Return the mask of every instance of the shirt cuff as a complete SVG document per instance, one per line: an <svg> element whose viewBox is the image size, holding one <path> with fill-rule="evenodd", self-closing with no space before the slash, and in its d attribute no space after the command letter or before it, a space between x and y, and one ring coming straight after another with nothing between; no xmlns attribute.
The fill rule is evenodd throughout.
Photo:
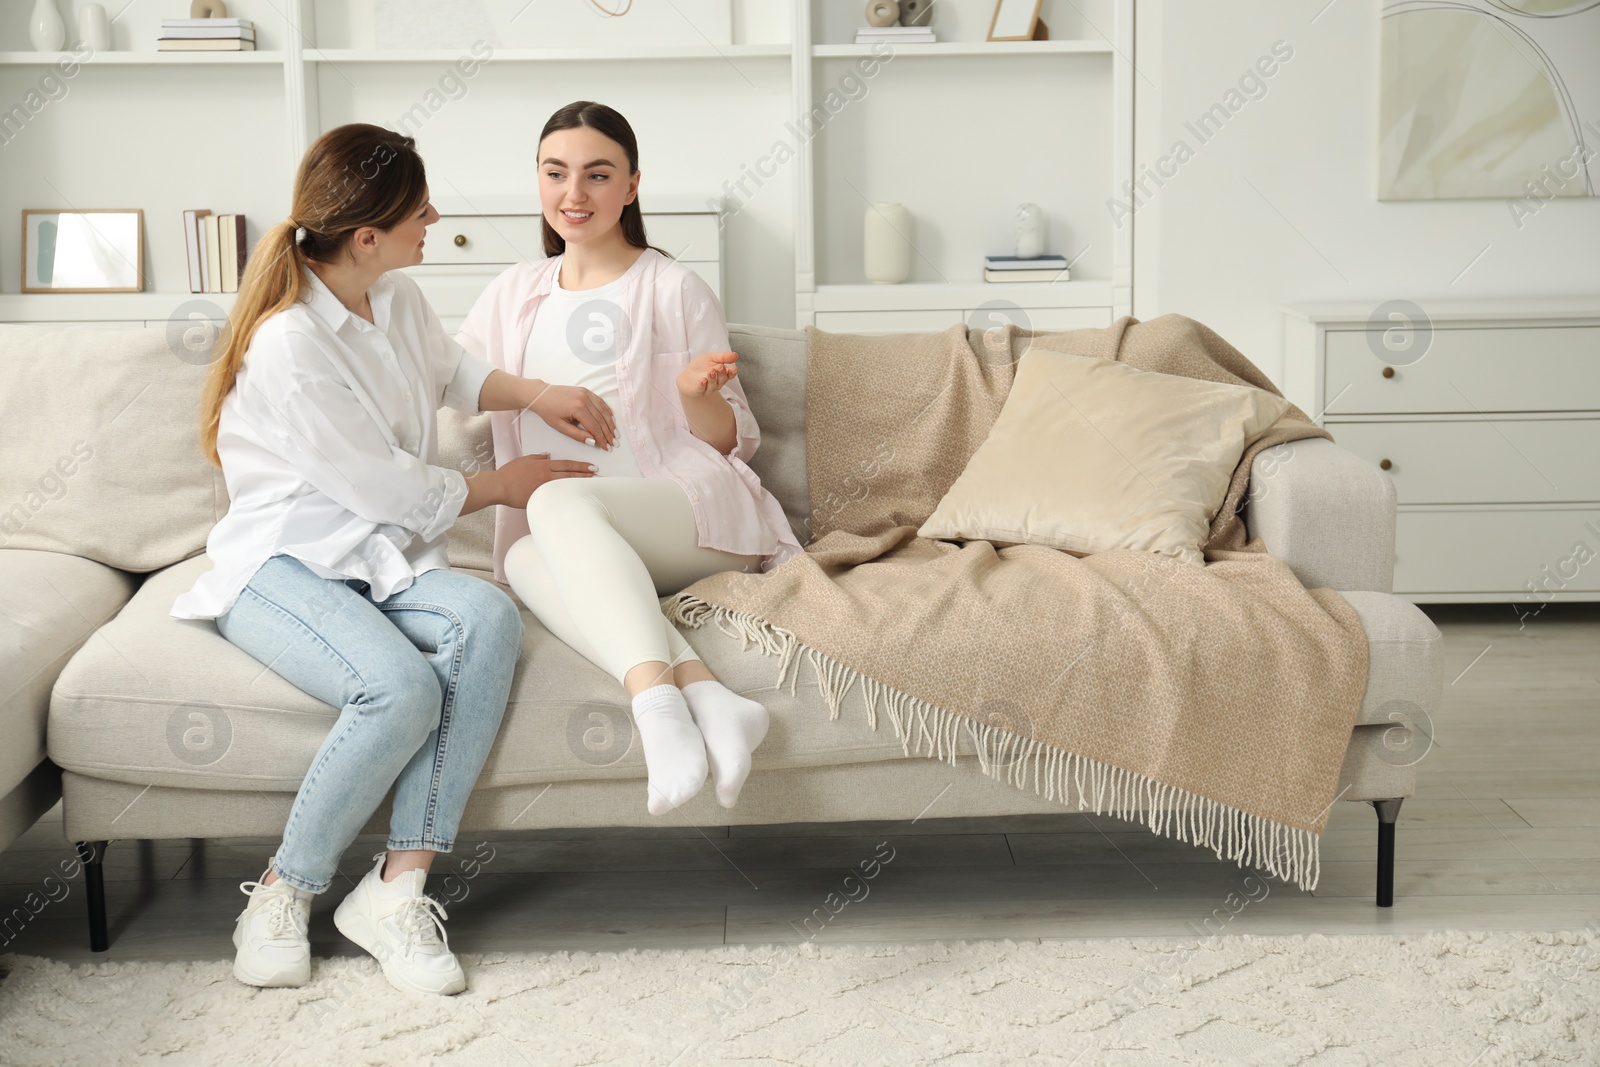
<svg viewBox="0 0 1600 1067"><path fill-rule="evenodd" d="M483 385L495 367L487 361L463 350L462 358L451 381L447 386L443 398L446 405L470 415L481 414L479 403Z"/></svg>
<svg viewBox="0 0 1600 1067"><path fill-rule="evenodd" d="M744 406L723 394L735 414L736 441L729 454L747 461L754 455L760 439L760 431L753 413Z"/></svg>
<svg viewBox="0 0 1600 1067"><path fill-rule="evenodd" d="M424 499L413 513L420 521L414 526L406 523L407 528L414 530L423 541L432 542L448 531L456 522L466 501L468 493L465 474L452 468L435 467L442 474L443 490L428 489Z"/></svg>

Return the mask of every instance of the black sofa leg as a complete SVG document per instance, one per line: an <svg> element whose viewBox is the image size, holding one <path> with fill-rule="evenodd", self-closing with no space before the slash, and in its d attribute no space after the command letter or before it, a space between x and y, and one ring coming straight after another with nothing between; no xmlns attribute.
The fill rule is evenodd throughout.
<svg viewBox="0 0 1600 1067"><path fill-rule="evenodd" d="M1376 811L1379 821L1376 894L1377 907L1392 907L1394 898L1394 871L1396 822L1403 798L1369 801Z"/></svg>
<svg viewBox="0 0 1600 1067"><path fill-rule="evenodd" d="M84 882L87 903L91 952L104 952L108 950L109 944L103 869L103 860L109 841L77 842L75 846L84 871Z"/></svg>

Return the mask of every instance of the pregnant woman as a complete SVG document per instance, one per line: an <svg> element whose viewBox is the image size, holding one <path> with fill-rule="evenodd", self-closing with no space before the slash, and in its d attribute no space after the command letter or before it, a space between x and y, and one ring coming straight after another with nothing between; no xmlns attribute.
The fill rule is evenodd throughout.
<svg viewBox="0 0 1600 1067"><path fill-rule="evenodd" d="M309 901L332 886L341 854L394 787L387 849L334 912L337 929L378 959L387 978L403 990L447 994L465 989L465 978L444 934L445 911L422 891L434 855L451 851L466 802L501 723L524 632L512 598L493 584L448 570L445 535L458 516L498 503L521 505L543 483L593 476L587 464L529 456L471 476L438 466L436 410L442 402L465 411L532 408L553 419L573 415L557 393L536 399L531 384L491 367L451 340L403 267L420 262L426 228L437 219L412 138L359 123L330 130L310 148L296 175L291 217L268 230L254 251L201 403L201 448L223 471L232 504L207 540L212 567L171 608L177 618L213 619L222 636L298 688L342 711L314 757L287 816L283 839L260 881L242 884L250 899L236 922L234 976L257 986L299 986L310 979Z"/></svg>
<svg viewBox="0 0 1600 1067"><path fill-rule="evenodd" d="M711 770L720 804L733 807L768 726L768 709L720 684L660 611L659 600L708 575L727 570L768 570L801 550L778 503L747 465L759 442L716 295L700 277L647 243L638 196L640 177L635 133L621 114L599 103L580 101L559 109L543 127L537 151L545 260L511 267L478 299L457 340L501 369L583 396L584 404L563 403L567 415L552 419L541 410L491 417L498 463L534 453L597 464L599 478L543 484L525 501L527 509L500 508L495 535L495 570L551 632L624 685L648 767L647 811L661 815L695 796Z"/></svg>

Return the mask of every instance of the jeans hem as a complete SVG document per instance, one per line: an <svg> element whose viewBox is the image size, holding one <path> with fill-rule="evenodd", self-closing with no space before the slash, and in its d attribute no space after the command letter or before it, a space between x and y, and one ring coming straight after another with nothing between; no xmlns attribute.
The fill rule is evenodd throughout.
<svg viewBox="0 0 1600 1067"><path fill-rule="evenodd" d="M430 838L421 838L417 839L408 839L397 842L392 840L387 843L386 847L392 851L431 851L439 853L449 853L453 851L453 841L445 842Z"/></svg>
<svg viewBox="0 0 1600 1067"><path fill-rule="evenodd" d="M296 889L316 894L325 893L331 885L331 878L319 884L282 870L274 859L271 864L271 869L278 879Z"/></svg>

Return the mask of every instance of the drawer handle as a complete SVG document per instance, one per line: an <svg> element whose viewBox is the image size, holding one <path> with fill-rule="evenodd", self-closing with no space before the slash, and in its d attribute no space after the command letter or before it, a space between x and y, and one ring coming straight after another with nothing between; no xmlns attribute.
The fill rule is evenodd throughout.
<svg viewBox="0 0 1600 1067"><path fill-rule="evenodd" d="M1382 371L1382 376L1387 379L1394 377L1396 372L1394 366L1385 366ZM461 239L457 238L459 244Z"/></svg>
<svg viewBox="0 0 1600 1067"><path fill-rule="evenodd" d="M1381 470L1386 471L1390 470L1393 466L1391 460L1385 458L1380 460L1378 465Z"/></svg>
<svg viewBox="0 0 1600 1067"><path fill-rule="evenodd" d="M458 234L454 237L453 242L457 248L463 248L468 244L468 237L464 234Z"/></svg>

